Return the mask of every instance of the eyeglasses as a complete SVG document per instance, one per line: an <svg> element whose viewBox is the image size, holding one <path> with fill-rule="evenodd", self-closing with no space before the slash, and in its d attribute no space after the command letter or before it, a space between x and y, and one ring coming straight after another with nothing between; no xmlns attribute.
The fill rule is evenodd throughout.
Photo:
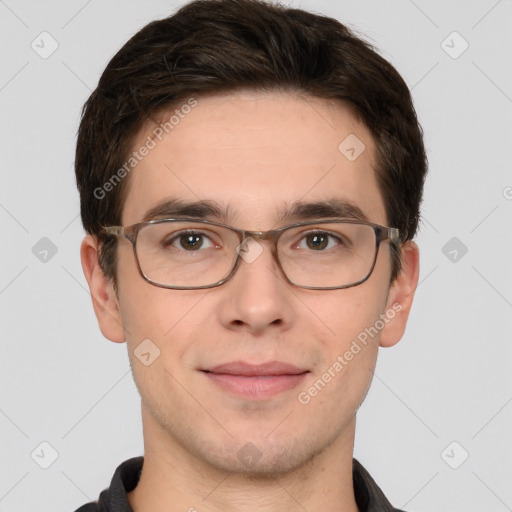
<svg viewBox="0 0 512 512"><path fill-rule="evenodd" d="M274 258L287 281L297 287L316 290L326 290L348 288L361 284L369 278L375 266L380 243L387 240L399 245L401 237L398 229L358 220L327 220L299 223L266 232L241 230L222 224L205 220L183 218L154 220L125 227L113 226L103 228L107 234L124 237L132 243L140 274L148 282L158 287L182 290L212 288L222 285L233 276L242 259L250 263L264 250L257 241L271 241Z"/></svg>

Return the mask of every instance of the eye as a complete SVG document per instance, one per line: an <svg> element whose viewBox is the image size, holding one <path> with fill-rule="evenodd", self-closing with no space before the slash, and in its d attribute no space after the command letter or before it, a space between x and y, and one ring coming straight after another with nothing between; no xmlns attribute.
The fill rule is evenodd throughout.
<svg viewBox="0 0 512 512"><path fill-rule="evenodd" d="M309 249L321 252L326 249L331 249L339 244L343 245L342 240L328 233L324 232L312 232L305 235L296 247L304 249Z"/></svg>
<svg viewBox="0 0 512 512"><path fill-rule="evenodd" d="M171 234L163 240L162 245L164 247L173 247L177 249L191 252L195 252L201 249L206 249L214 247L219 247L217 244L213 243L209 237L203 233L187 231L185 232Z"/></svg>

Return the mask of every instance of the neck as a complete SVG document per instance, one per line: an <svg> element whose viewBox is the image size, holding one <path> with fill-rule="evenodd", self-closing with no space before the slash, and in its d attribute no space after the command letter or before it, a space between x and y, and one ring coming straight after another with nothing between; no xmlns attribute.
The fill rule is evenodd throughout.
<svg viewBox="0 0 512 512"><path fill-rule="evenodd" d="M257 472L248 471L243 474L226 471L204 460L201 455L192 453L160 427L153 417L143 409L143 417L145 448L143 468L138 486L127 496L133 512L252 512L256 510L267 512L303 512L307 510L326 510L344 512L358 512L354 494L352 478L352 462L355 427L355 418L348 424L343 432L319 453L313 455L305 462L285 473Z"/></svg>

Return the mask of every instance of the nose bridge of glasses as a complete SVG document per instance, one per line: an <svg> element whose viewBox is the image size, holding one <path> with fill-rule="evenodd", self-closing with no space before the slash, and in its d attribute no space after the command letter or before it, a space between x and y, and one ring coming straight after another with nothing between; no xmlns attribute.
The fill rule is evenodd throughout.
<svg viewBox="0 0 512 512"><path fill-rule="evenodd" d="M254 263L265 251L265 244L269 250L273 259L278 259L275 243L277 238L278 232L274 231L254 231L244 230L239 232L241 241L236 250L237 254L237 265L239 264L241 259L250 264ZM278 266L280 266L279 261L277 261Z"/></svg>
<svg viewBox="0 0 512 512"><path fill-rule="evenodd" d="M242 238L241 245L247 244L247 240L252 239L259 244L259 245L263 250L263 246L262 242L269 242L272 253L277 248L275 247L280 231L276 230L262 231L255 231L245 230L241 232Z"/></svg>

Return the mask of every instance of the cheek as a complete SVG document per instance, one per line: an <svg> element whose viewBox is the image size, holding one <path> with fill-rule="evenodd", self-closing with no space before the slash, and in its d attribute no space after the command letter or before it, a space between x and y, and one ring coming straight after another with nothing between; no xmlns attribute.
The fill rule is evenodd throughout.
<svg viewBox="0 0 512 512"><path fill-rule="evenodd" d="M323 343L338 351L344 349L353 340L364 333L376 323L384 311L387 297L387 288L380 286L378 290L373 284L379 282L376 280L372 282L368 281L356 287L340 290L334 290L326 293L331 294L316 298L312 296L306 301L309 309L321 320L320 325L322 329L321 335Z"/></svg>
<svg viewBox="0 0 512 512"><path fill-rule="evenodd" d="M153 403L154 408L158 409L158 403L164 404L168 397L167 392L179 393L179 386L173 376L180 382L184 380L182 377L184 362L187 352L191 350L195 340L189 337L194 328L194 306L201 298L193 295L187 297L181 292L155 287L141 280L131 289L126 282L126 296L129 300L122 302L122 317L126 332L127 346L134 379L141 395L149 403Z"/></svg>
<svg viewBox="0 0 512 512"><path fill-rule="evenodd" d="M369 389L374 371L378 352L378 336L374 338L369 337L363 338L360 333L367 334L360 326L366 321L370 322L369 315L362 320L361 316L349 315L353 310L347 308L344 320L338 322L339 330L335 336L331 336L331 341L324 337L322 341L324 345L321 349L323 353L322 361L315 368L311 377L299 391L297 398L299 409L304 415L304 421L311 421L315 423L311 430L319 431L332 429L347 424L354 415L363 401ZM331 426L325 425L327 417Z"/></svg>
<svg viewBox="0 0 512 512"><path fill-rule="evenodd" d="M127 331L127 339L133 343L142 336L151 338L159 345L165 346L169 345L169 340L173 339L173 345L179 344L179 340L184 337L179 333L187 332L190 327L188 323L194 318L193 310L202 297L191 291L186 295L182 292L155 287L142 281L132 290L126 288L125 296L129 299L121 303L121 311L124 325Z"/></svg>
<svg viewBox="0 0 512 512"><path fill-rule="evenodd" d="M317 345L316 349L322 354L306 390L305 401L318 394L318 399L314 400L319 409L327 408L333 418L352 410L356 410L362 401L370 385L377 358L381 329L381 315L386 302L387 288L381 286L377 287L372 283L382 283L376 280L352 288L330 292L333 296L311 297L307 305L321 320L320 324L322 331L313 335ZM340 396L343 397L344 411L338 410Z"/></svg>
<svg viewBox="0 0 512 512"><path fill-rule="evenodd" d="M128 343L133 346L146 338L153 340L159 347L165 340L167 334L178 322L186 314L188 304L193 297L188 298L181 292L157 287L149 283L141 276L132 249L123 246L124 253L119 257L118 271L119 298L122 320L126 333Z"/></svg>
<svg viewBox="0 0 512 512"><path fill-rule="evenodd" d="M190 359L190 354L196 354L210 328L207 324L212 312L204 309L206 290L195 290L181 291L156 287L144 281L139 275L135 280L126 280L124 293L125 301L121 301L122 318L126 333L129 356L136 381L149 379L143 387L147 389L161 387L163 382L168 382L172 374L181 380L179 376L193 365ZM149 353L152 359L156 353L155 360L145 367L140 355Z"/></svg>

